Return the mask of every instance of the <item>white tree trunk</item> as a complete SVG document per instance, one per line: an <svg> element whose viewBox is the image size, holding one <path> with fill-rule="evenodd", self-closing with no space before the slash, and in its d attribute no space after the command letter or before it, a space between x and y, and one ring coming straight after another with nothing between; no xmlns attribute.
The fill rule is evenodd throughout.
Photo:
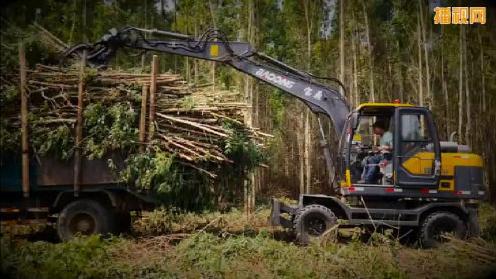
<svg viewBox="0 0 496 279"><path fill-rule="evenodd" d="M449 96L447 88L447 84L444 75L445 68L444 65L444 44L442 44L441 47L441 78L442 92L444 96L445 106L446 129L446 135L449 136L451 132L451 117L449 100ZM441 28L441 36L442 38L444 32L444 28L442 26Z"/></svg>
<svg viewBox="0 0 496 279"><path fill-rule="evenodd" d="M303 155L305 168L305 183L304 192L307 193L311 187L312 175L312 150L313 146L312 141L312 131L311 127L312 119L309 108L306 106L304 106L305 115L304 124L304 151ZM312 35L313 21L311 16L312 10L312 1L308 0L303 1L306 25L307 45L307 71L311 71L312 54L311 35Z"/></svg>
<svg viewBox="0 0 496 279"><path fill-rule="evenodd" d="M368 54L368 60L370 72L369 75L369 91L370 89L369 96L369 101L373 102L377 101L375 99L374 76L374 66L372 52L372 46L370 40L370 33L369 28L368 15L366 5L367 1L362 1L362 6L365 22L366 38Z"/></svg>
<svg viewBox="0 0 496 279"><path fill-rule="evenodd" d="M311 140L311 118L310 114L311 114L310 110L308 108L304 111L306 111L305 124L305 140L304 157L306 169L305 174L306 179L305 184L305 193L307 194L311 192L312 169L311 154L312 149Z"/></svg>

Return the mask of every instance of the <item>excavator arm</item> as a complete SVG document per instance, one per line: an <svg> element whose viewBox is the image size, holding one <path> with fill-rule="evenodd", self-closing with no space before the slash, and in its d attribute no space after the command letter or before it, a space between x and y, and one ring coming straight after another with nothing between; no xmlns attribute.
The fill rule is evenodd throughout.
<svg viewBox="0 0 496 279"><path fill-rule="evenodd" d="M345 99L336 91L316 81L316 79L322 79L309 73L298 70L263 54L256 52L248 43L228 41L225 35L217 30L210 29L198 38L194 38L187 35L167 31L143 29L134 27L127 27L120 30L112 29L99 41L94 44L79 44L66 51L66 55L78 55L84 48L88 51L87 55L88 63L94 66L106 65L111 57L113 57L118 49L125 48L168 53L223 63L266 83L278 88L287 93L303 101L315 113L327 115L332 120L337 136L341 135L349 111L349 107ZM162 40L146 38L153 35L163 37ZM342 85L338 80L327 78L337 82Z"/></svg>
<svg viewBox="0 0 496 279"><path fill-rule="evenodd" d="M339 139L343 132L345 122L349 113L349 107L346 101L336 90L316 81L316 79L329 79L344 87L338 79L318 77L306 72L301 71L254 50L248 43L228 41L225 35L218 30L210 29L197 38L178 33L160 30L152 30L133 27L128 27L120 30L112 29L99 41L94 44L79 44L67 50L64 56L79 55L82 51L87 50L87 63L97 67L106 65L119 49L125 48L168 53L223 63L255 78L271 85L303 101L314 113L327 115L332 121L336 133ZM336 173L328 144L319 118L321 145L329 173L329 185L336 188L335 177ZM154 39L160 35L162 39ZM155 38L149 38L152 34Z"/></svg>

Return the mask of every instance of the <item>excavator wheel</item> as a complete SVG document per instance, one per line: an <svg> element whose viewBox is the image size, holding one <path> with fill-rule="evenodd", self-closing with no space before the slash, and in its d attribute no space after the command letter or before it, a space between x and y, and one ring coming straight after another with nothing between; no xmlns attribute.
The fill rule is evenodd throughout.
<svg viewBox="0 0 496 279"><path fill-rule="evenodd" d="M297 212L295 216L293 221L294 227L296 234L297 241L302 244L308 244L312 239L320 237L321 235L332 227L337 223L337 219L334 213L328 208L321 205L313 204L304 207Z"/></svg>
<svg viewBox="0 0 496 279"><path fill-rule="evenodd" d="M461 239L465 237L467 229L465 223L456 214L449 212L434 212L427 216L423 222L419 234L419 244L424 248L434 248L439 246L443 241L442 235L446 233L450 233L454 235L454 237Z"/></svg>

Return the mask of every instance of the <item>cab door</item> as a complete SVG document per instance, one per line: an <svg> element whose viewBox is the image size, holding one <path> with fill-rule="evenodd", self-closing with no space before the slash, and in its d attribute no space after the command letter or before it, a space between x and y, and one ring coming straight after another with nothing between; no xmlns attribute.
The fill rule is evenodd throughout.
<svg viewBox="0 0 496 279"><path fill-rule="evenodd" d="M420 187L437 188L439 182L441 166L441 157L438 137L436 128L434 124L431 112L424 108L398 108L395 113L395 129L396 133L394 141L395 146L394 151L395 157L394 164L396 172L396 185L403 187Z"/></svg>

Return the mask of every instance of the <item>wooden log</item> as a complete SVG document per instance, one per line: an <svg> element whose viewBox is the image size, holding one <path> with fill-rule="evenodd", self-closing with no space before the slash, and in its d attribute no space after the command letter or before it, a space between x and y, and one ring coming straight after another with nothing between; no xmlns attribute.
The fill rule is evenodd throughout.
<svg viewBox="0 0 496 279"><path fill-rule="evenodd" d="M143 153L145 148L145 144L146 126L146 117L147 103L148 91L148 87L145 83L142 88L141 110L140 115L139 134L140 148L140 152Z"/></svg>
<svg viewBox="0 0 496 279"><path fill-rule="evenodd" d="M87 55L86 50L84 50L80 64L79 80L78 87L78 104L77 108L76 129L75 149L74 158L74 194L77 198L79 196L81 177L81 145L83 137L83 122L84 100L84 84L86 60Z"/></svg>
<svg viewBox="0 0 496 279"><path fill-rule="evenodd" d="M197 158L203 158L203 156L201 154L194 150L176 141L175 141L169 137L165 136L166 135L159 134L160 137L172 145L189 153L193 155ZM191 157L193 161L195 158Z"/></svg>
<svg viewBox="0 0 496 279"><path fill-rule="evenodd" d="M208 175L212 178L216 178L217 176L217 175L204 169L200 168L199 167L194 165L190 163L184 162L179 162L182 164L193 168L199 171Z"/></svg>
<svg viewBox="0 0 496 279"><path fill-rule="evenodd" d="M40 30L42 31L40 32L44 34L52 40L58 49L57 50L62 52L63 51L70 47L69 46L57 37L43 27L37 23L36 22L32 25L34 26Z"/></svg>
<svg viewBox="0 0 496 279"><path fill-rule="evenodd" d="M150 101L149 118L149 122L148 141L151 141L153 138L155 127L155 121L156 101L155 97L156 91L156 84L157 74L159 66L159 62L158 57L157 55L153 55L152 62L151 76L150 83Z"/></svg>
<svg viewBox="0 0 496 279"><path fill-rule="evenodd" d="M174 117L159 113L155 113L160 117L175 122L186 124L190 126L198 128L202 130L221 137L227 138L229 137L226 133L222 133L218 131L217 131L211 126L199 124L191 121L181 119L181 118Z"/></svg>
<svg viewBox="0 0 496 279"><path fill-rule="evenodd" d="M20 83L21 105L21 126L22 148L22 191L25 198L29 197L30 188L29 169L29 160L28 125L28 104L26 88L27 84L26 69L26 62L24 46L21 40L19 43L19 54L20 76Z"/></svg>

